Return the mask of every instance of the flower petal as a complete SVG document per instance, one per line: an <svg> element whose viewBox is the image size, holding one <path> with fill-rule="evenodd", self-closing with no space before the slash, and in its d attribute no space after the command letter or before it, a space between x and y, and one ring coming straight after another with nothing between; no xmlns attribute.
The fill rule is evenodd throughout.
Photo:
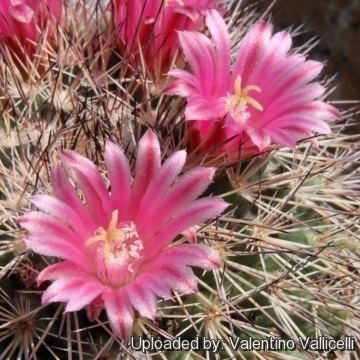
<svg viewBox="0 0 360 360"><path fill-rule="evenodd" d="M80 187L90 212L98 226L106 226L108 223L112 213L112 206L108 192L102 179L95 165L88 159L73 151L67 150L63 150L62 155L62 160L69 174Z"/></svg>
<svg viewBox="0 0 360 360"><path fill-rule="evenodd" d="M164 163L159 170L157 175L153 178L148 187L143 197L139 206L138 216L137 221L137 225L140 225L142 221L147 222L148 220L146 215L149 211L152 208L158 203L165 193L174 182L185 164L186 158L186 151L182 150L176 152L170 157Z"/></svg>
<svg viewBox="0 0 360 360"><path fill-rule="evenodd" d="M228 32L224 19L219 13L219 12L213 9L208 11L206 17L206 24L210 32L215 44L216 50L215 75L215 85L211 92L217 97L220 97L225 95L228 88L228 83L230 71L230 44Z"/></svg>
<svg viewBox="0 0 360 360"><path fill-rule="evenodd" d="M80 310L91 303L104 291L104 286L100 283L90 282L86 282L77 287L75 291L73 291L72 296L69 300L65 308L65 312L71 312Z"/></svg>
<svg viewBox="0 0 360 360"><path fill-rule="evenodd" d="M114 208L119 209L119 218L122 222L127 218L130 199L131 197L131 173L128 162L124 154L118 146L113 143L109 142L106 145L104 157L107 166L108 174L110 180L111 186L111 198Z"/></svg>
<svg viewBox="0 0 360 360"><path fill-rule="evenodd" d="M206 189L212 181L215 172L215 168L202 168L198 167L189 171L182 176L178 181L161 200L151 208L147 215L147 222L148 226L144 229L144 234L150 237L156 232L157 232L162 225L175 214L201 195Z"/></svg>
<svg viewBox="0 0 360 360"><path fill-rule="evenodd" d="M92 232L89 228L85 227L83 221L73 209L67 204L53 197L45 195L33 195L30 200L38 209L48 214L53 216L58 219L66 222L77 234L83 240L85 240L91 236Z"/></svg>
<svg viewBox="0 0 360 360"><path fill-rule="evenodd" d="M132 307L128 299L127 294L123 291L119 291L117 292L113 291L102 294L104 305L111 327L115 334L121 338L121 339L126 340L130 335L133 323L133 319L134 315Z"/></svg>
<svg viewBox="0 0 360 360"><path fill-rule="evenodd" d="M240 46L238 53L238 57L235 64L233 69L233 73L231 79L231 84L235 85L235 81L239 74L241 75L243 83L246 84L248 79L255 70L261 59L266 49L271 38L272 30L272 25L269 23L264 21L260 21L251 28L243 39Z"/></svg>
<svg viewBox="0 0 360 360"><path fill-rule="evenodd" d="M75 277L81 275L81 268L75 264L69 261L64 261L50 265L43 269L38 275L37 280L38 285L45 281L50 280L56 280L63 277Z"/></svg>
<svg viewBox="0 0 360 360"><path fill-rule="evenodd" d="M160 145L157 137L153 131L148 130L140 140L138 146L136 165L136 176L133 184L131 201L130 218L137 212L137 207L150 182L159 170L161 163Z"/></svg>
<svg viewBox="0 0 360 360"><path fill-rule="evenodd" d="M90 215L88 211L84 205L80 200L75 190L71 184L68 178L63 169L60 165L54 165L51 170L51 183L56 197L61 201L66 204L73 209L87 226L90 232L94 232L97 228L97 226Z"/></svg>
<svg viewBox="0 0 360 360"><path fill-rule="evenodd" d="M197 200L176 214L173 219L168 222L165 226L149 243L150 248L148 253L154 254L163 248L180 233L191 226L202 223L210 219L213 219L224 211L229 205L223 200L219 198L202 198ZM145 244L146 247L149 244Z"/></svg>
<svg viewBox="0 0 360 360"><path fill-rule="evenodd" d="M221 261L218 252L211 248L211 247L200 244L180 244L182 245L175 246L165 250L158 256L164 258L170 263L200 267L206 269L213 269L219 267Z"/></svg>
<svg viewBox="0 0 360 360"><path fill-rule="evenodd" d="M150 319L154 319L156 314L156 299L154 294L148 288L144 282L137 282L127 287L127 290L129 297L131 303L134 307L141 315Z"/></svg>

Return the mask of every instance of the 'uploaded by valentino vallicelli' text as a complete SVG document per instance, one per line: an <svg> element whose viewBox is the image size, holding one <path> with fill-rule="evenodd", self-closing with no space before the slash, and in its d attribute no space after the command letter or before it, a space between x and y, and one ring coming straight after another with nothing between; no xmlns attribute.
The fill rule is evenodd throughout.
<svg viewBox="0 0 360 360"><path fill-rule="evenodd" d="M151 337L147 338L139 337L131 337L129 341L129 346L133 349L145 353L148 351L205 351L216 353L228 347L233 350L248 351L292 351L300 349L323 352L334 351L355 351L355 338L352 336L345 336L340 339L336 339L326 336L320 336L316 338L307 337L303 338L299 337L297 341L290 339L285 340L275 336L264 339L231 337L227 339L211 339L203 337L196 337L192 339L177 337L173 339L163 339Z"/></svg>

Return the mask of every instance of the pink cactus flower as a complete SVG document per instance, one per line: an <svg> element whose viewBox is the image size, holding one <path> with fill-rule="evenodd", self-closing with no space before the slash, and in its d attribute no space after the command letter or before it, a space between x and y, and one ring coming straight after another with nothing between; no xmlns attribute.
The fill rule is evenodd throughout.
<svg viewBox="0 0 360 360"><path fill-rule="evenodd" d="M140 64L144 61L149 71L157 77L161 76L168 71L170 65L174 60L174 56L178 49L178 41L177 30L195 30L200 28L203 23L203 12L208 9L216 7L218 0L139 0L135 1L125 0L113 0L115 25L119 34L120 47L124 50L127 56L130 55L129 59L134 60Z"/></svg>
<svg viewBox="0 0 360 360"><path fill-rule="evenodd" d="M42 29L51 16L56 20L59 20L61 15L61 0L1 0L0 5L0 37L8 43L15 46L19 42L30 54L34 49L33 42L36 42L38 35L38 29Z"/></svg>
<svg viewBox="0 0 360 360"><path fill-rule="evenodd" d="M25 241L30 249L42 255L60 257L62 261L47 267L39 274L38 282L49 280L54 281L43 294L42 303L67 302L66 311L76 311L88 306L88 316L94 318L104 306L114 333L124 340L131 332L135 309L144 317L154 319L156 312L156 296L167 299L172 297L171 288L184 294L196 292L197 282L190 266L212 269L220 265L220 260L216 250L201 244L170 244L179 234L195 225L216 217L228 206L222 199L209 197L197 199L213 179L214 168L195 168L180 176L186 157L186 151L177 151L161 165L160 143L153 131L148 131L139 142L135 170L136 175L133 182L128 162L122 151L112 142L107 143L104 155L110 187L109 191L95 165L89 160L72 151L64 150L61 156L62 164L55 165L50 174L55 196L35 195L31 200L40 211L32 211L19 218L20 225L28 231ZM85 198L83 203L69 180L69 175Z"/></svg>
<svg viewBox="0 0 360 360"><path fill-rule="evenodd" d="M261 151L267 149L271 143L292 147L299 139L312 136L316 133L327 134L332 131L325 120L338 119L339 113L334 107L319 100L325 91L325 87L314 81L321 71L323 66L320 62L308 60L302 55L289 53L291 46L291 35L285 31L272 34L272 27L270 23L262 21L254 25L242 40L235 63L231 66L231 57L229 36L223 17L215 10L208 10L206 24L212 37L212 41L202 33L183 31L178 34L182 50L188 60L191 71L175 69L168 73L175 78L167 89L167 94L174 94L187 98L187 103L185 115L186 120L196 122L193 129L202 140L209 140L209 134L223 140L235 138L230 145L240 144L249 149L256 148Z"/></svg>

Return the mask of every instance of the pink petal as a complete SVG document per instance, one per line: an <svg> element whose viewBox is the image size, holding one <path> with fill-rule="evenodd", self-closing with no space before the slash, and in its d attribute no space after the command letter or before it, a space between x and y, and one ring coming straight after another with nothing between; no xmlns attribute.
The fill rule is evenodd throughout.
<svg viewBox="0 0 360 360"><path fill-rule="evenodd" d="M275 34L271 39L257 67L255 72L248 78L247 84L261 85L264 79L271 69L283 59L291 48L292 40L290 35L287 31L283 31Z"/></svg>
<svg viewBox="0 0 360 360"><path fill-rule="evenodd" d="M222 98L216 99L217 100L202 98L196 95L191 95L188 99L187 105L185 109L185 119L188 121L196 120L199 121L213 120L221 117L225 115L224 102Z"/></svg>
<svg viewBox="0 0 360 360"><path fill-rule="evenodd" d="M30 8L27 4L19 4L14 6L10 6L10 15L17 21L21 23L30 23L32 20L34 16L34 10Z"/></svg>
<svg viewBox="0 0 360 360"><path fill-rule="evenodd" d="M131 305L125 292L117 291L104 293L102 296L104 302L104 306L112 329L117 336L124 340L128 338L131 333L133 322L134 313Z"/></svg>
<svg viewBox="0 0 360 360"><path fill-rule="evenodd" d="M54 264L48 266L39 273L37 280L38 285L45 281L50 280L56 280L60 278L67 277L76 277L81 275L81 268L75 264L67 260Z"/></svg>
<svg viewBox="0 0 360 360"><path fill-rule="evenodd" d="M300 56L293 56L295 57L290 57L285 60L283 66L283 72L282 76L276 76L276 79L268 79L268 85L263 86L261 95L265 97L262 101L262 105L265 107L277 99L283 94L300 87L310 82L318 76L324 66L320 63L315 61L309 61L303 62ZM271 88L271 92L266 90Z"/></svg>
<svg viewBox="0 0 360 360"><path fill-rule="evenodd" d="M291 91L284 92L267 107L262 114L263 117L267 117L266 124L267 124L273 119L283 115L287 112L296 111L298 108L307 103L322 96L325 90L324 87L317 83L312 83Z"/></svg>
<svg viewBox="0 0 360 360"><path fill-rule="evenodd" d="M70 175L79 186L84 195L87 206L92 216L99 226L107 227L112 211L112 206L108 192L102 179L95 165L88 159L75 152L68 150L63 150L62 155L62 160L66 168Z"/></svg>
<svg viewBox="0 0 360 360"><path fill-rule="evenodd" d="M58 257L72 261L85 268L89 268L89 262L84 253L74 246L65 241L61 241L63 239L52 236L47 238L45 237L41 238L28 235L24 239L26 246L33 251L41 255Z"/></svg>
<svg viewBox="0 0 360 360"><path fill-rule="evenodd" d="M45 195L33 195L30 200L38 209L54 217L67 223L83 241L90 237L93 232L84 226L85 225L82 220L74 210L67 204L53 197Z"/></svg>
<svg viewBox="0 0 360 360"><path fill-rule="evenodd" d="M224 211L229 205L223 200L219 198L202 198L195 201L177 213L173 219L158 233L156 235L151 243L151 247L148 251L152 254L162 249L180 233L187 228L196 224L200 224L210 219L213 219Z"/></svg>
<svg viewBox="0 0 360 360"><path fill-rule="evenodd" d="M91 282L87 282L82 284L76 288L68 302L65 309L65 312L71 312L80 310L91 303L94 300L104 291L104 287L99 283Z"/></svg>
<svg viewBox="0 0 360 360"><path fill-rule="evenodd" d="M183 294L189 294L197 292L197 280L193 272L190 267L184 266L180 266L173 264L171 265L165 264L158 266L154 268L154 272L156 272L157 276L160 278L171 288L178 291Z"/></svg>
<svg viewBox="0 0 360 360"><path fill-rule="evenodd" d="M215 168L202 168L198 167L189 171L182 176L178 181L169 191L147 214L147 220L148 226L143 232L150 238L163 224L175 214L201 195L206 189L212 181L215 172Z"/></svg>
<svg viewBox="0 0 360 360"><path fill-rule="evenodd" d="M66 242L74 244L80 243L76 233L63 223L57 220L53 217L49 215L39 212L33 211L22 216L17 220L20 225L25 229L29 231L32 235L43 236L54 236L59 238Z"/></svg>
<svg viewBox="0 0 360 360"><path fill-rule="evenodd" d="M151 180L157 173L161 164L160 145L156 134L149 129L140 140L138 146L136 165L136 176L133 184L131 202L130 218L137 212L137 207Z"/></svg>
<svg viewBox="0 0 360 360"><path fill-rule="evenodd" d="M189 96L192 92L201 92L201 87L198 78L192 74L184 70L178 69L174 69L169 71L168 75L177 79L174 80L168 85L164 91L167 94L171 95L175 94L180 96L185 97Z"/></svg>
<svg viewBox="0 0 360 360"><path fill-rule="evenodd" d="M186 159L186 150L175 152L172 156L168 158L159 170L157 175L153 179L150 183L145 194L144 194L139 207L137 223L140 225L142 221L148 221L146 214L155 206L168 190L169 188L174 182L181 171L185 163Z"/></svg>
<svg viewBox="0 0 360 360"><path fill-rule="evenodd" d="M113 205L113 207L119 210L119 220L124 221L127 217L128 209L130 201L131 193L131 173L128 162L124 154L119 147L113 143L109 142L106 145L104 157L105 157L106 164L111 185L111 198Z"/></svg>
<svg viewBox="0 0 360 360"><path fill-rule="evenodd" d="M166 300L172 298L171 290L170 286L159 277L158 274L154 273L146 273L141 275L140 275L137 280L139 283L141 282L145 284L153 293L154 294Z"/></svg>
<svg viewBox="0 0 360 360"><path fill-rule="evenodd" d="M199 244L180 244L182 245L174 246L166 250L158 257L161 257L170 264L172 263L180 265L186 265L204 268L205 269L212 269L217 268L221 265L221 260L218 253L211 247Z"/></svg>
<svg viewBox="0 0 360 360"><path fill-rule="evenodd" d="M218 11L214 10L208 10L206 18L206 24L210 32L215 44L216 49L215 78L215 86L212 90L212 93L220 97L225 95L228 88L228 80L230 72L230 44L229 37L226 25L223 18Z"/></svg>
<svg viewBox="0 0 360 360"><path fill-rule="evenodd" d="M257 146L260 152L265 150L270 144L270 137L266 132L261 129L258 129L254 127L246 127L246 132L250 138L253 143Z"/></svg>
<svg viewBox="0 0 360 360"><path fill-rule="evenodd" d="M89 283L96 284L90 277L84 276L78 276L80 277L75 277L61 278L53 282L46 290L43 294L42 299L42 304L47 304L53 302L67 302L77 298L78 295L77 292L85 283Z"/></svg>
<svg viewBox="0 0 360 360"><path fill-rule="evenodd" d="M233 74L231 78L231 85L235 84L235 81L239 73L242 77L243 83L246 84L248 79L255 70L268 45L271 38L272 30L272 25L269 23L264 21L260 21L251 28L246 35L242 41L238 53L238 57L233 69Z"/></svg>
<svg viewBox="0 0 360 360"><path fill-rule="evenodd" d="M200 80L199 82L202 87L201 95L205 98L209 97L212 93L215 73L215 66L214 62L215 56L214 50L210 41L205 35L195 32L181 31L183 32L179 32L179 41L186 58L187 58L196 77Z"/></svg>
<svg viewBox="0 0 360 360"><path fill-rule="evenodd" d="M61 201L66 204L74 210L82 220L84 224L87 224L88 230L93 233L98 227L93 220L88 211L80 200L75 190L68 179L68 178L61 166L56 165L51 168L51 183L56 197Z"/></svg>
<svg viewBox="0 0 360 360"><path fill-rule="evenodd" d="M127 290L129 297L131 303L134 307L141 315L150 319L154 319L156 314L156 299L154 294L147 288L147 284L143 282L136 282L128 287Z"/></svg>

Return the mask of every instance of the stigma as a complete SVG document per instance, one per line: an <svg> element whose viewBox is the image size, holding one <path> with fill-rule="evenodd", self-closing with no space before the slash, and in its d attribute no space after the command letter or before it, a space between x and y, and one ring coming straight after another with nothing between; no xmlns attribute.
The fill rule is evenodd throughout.
<svg viewBox="0 0 360 360"><path fill-rule="evenodd" d="M263 111L263 107L259 102L249 95L250 91L261 92L261 87L254 85L249 85L243 88L242 87L242 79L240 75L235 79L234 90L234 94L227 97L226 106L225 104L226 109L237 123L243 126L249 119L250 115L248 111L248 106L252 106L254 108L259 111Z"/></svg>

